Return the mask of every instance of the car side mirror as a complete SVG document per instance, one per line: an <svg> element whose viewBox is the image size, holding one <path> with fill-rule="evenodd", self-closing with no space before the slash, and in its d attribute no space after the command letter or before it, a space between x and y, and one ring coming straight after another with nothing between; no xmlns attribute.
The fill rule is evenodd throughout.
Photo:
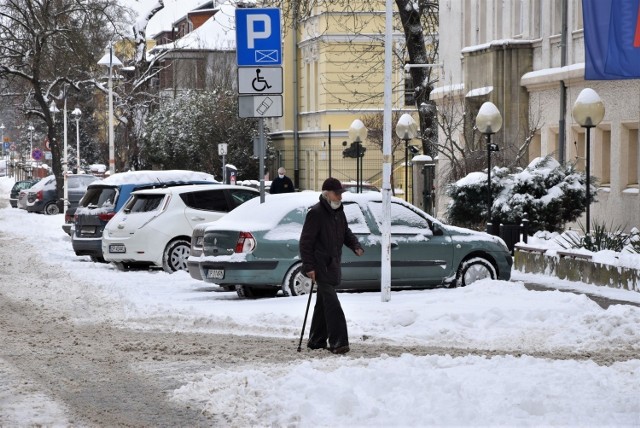
<svg viewBox="0 0 640 428"><path fill-rule="evenodd" d="M432 223L432 228L434 237L435 236L443 236L444 234L444 232L442 228L436 223Z"/></svg>

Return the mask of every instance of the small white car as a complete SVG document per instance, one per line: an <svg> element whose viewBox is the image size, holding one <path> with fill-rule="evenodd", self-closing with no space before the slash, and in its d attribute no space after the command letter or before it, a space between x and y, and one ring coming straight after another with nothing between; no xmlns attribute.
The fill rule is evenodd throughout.
<svg viewBox="0 0 640 428"><path fill-rule="evenodd" d="M117 214L107 224L102 235L102 250L105 261L111 262L119 269L124 270L134 267L161 267L168 272L187 269L187 262L190 252L190 244L193 228L198 224L217 220L241 204L259 195L256 189L234 185L188 185L135 191Z"/></svg>

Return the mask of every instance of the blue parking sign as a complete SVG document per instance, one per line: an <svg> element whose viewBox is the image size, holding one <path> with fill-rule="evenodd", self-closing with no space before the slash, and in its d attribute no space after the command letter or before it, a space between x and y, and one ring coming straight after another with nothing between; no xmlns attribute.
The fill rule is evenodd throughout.
<svg viewBox="0 0 640 428"><path fill-rule="evenodd" d="M282 64L281 10L277 8L251 8L243 9L235 9L236 27L237 66L270 66Z"/></svg>

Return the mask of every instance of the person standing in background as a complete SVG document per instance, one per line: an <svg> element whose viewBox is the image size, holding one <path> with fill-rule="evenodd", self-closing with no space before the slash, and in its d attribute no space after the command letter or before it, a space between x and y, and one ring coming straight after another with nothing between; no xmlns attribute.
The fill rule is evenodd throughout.
<svg viewBox="0 0 640 428"><path fill-rule="evenodd" d="M286 176L286 170L283 166L278 169L278 176L272 182L270 188L270 193L273 194L285 193L294 192L295 189L292 180Z"/></svg>

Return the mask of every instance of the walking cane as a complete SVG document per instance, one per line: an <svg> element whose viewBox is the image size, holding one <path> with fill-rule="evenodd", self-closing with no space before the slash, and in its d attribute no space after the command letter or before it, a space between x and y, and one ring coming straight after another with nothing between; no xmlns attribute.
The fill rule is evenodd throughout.
<svg viewBox="0 0 640 428"><path fill-rule="evenodd" d="M301 352L301 346L304 334L304 332L306 324L307 317L310 305L313 292L314 284L315 284L312 280L312 282L309 293L309 298L307 303L305 315L302 328L299 344L297 350L299 352Z"/></svg>

